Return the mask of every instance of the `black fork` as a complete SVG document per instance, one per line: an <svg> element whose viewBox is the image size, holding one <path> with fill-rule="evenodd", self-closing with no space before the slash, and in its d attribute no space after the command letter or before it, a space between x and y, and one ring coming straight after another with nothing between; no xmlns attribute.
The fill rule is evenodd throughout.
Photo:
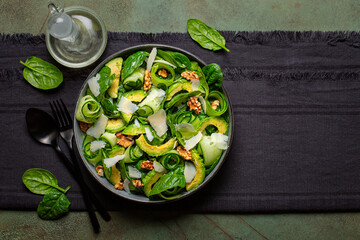
<svg viewBox="0 0 360 240"><path fill-rule="evenodd" d="M72 162L74 167L70 172L73 173L73 177L77 180L81 189L87 210L93 226L95 232L99 232L100 227L93 207L91 201L96 207L102 217L106 221L110 221L111 217L104 207L91 190L86 185L80 170L80 166L75 154L73 146L73 135L74 137L73 128L73 124L71 116L67 108L62 99L60 99L49 103L56 121L58 122L61 137L65 140L70 150Z"/></svg>

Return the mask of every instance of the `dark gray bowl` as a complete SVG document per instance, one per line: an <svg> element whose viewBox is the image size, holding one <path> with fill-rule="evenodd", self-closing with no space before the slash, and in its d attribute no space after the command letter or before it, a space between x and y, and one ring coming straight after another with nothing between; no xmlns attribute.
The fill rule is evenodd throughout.
<svg viewBox="0 0 360 240"><path fill-rule="evenodd" d="M229 145L228 149L224 152L218 164L209 175L205 177L204 181L194 190L189 192L185 192L178 198L170 200L149 200L146 196L140 195L130 194L124 191L120 191L115 189L113 185L107 181L107 179L99 177L96 172L93 166L87 161L83 155L82 147L83 137L83 133L80 129L76 119L74 118L74 126L75 140L78 151L85 166L91 174L103 187L117 195L123 198L134 201L138 202L147 203L164 203L178 200L183 199L193 194L205 186L215 175L219 170L226 158L230 149L232 141L233 131L233 114L230 101L226 91L223 86L223 92L229 103L230 118L229 121ZM79 94L75 110L76 111L80 99L85 95L87 87L87 81L97 73L106 63L112 59L117 57L121 57L125 59L130 55L138 51L142 50L150 52L153 47L155 47L167 50L176 51L180 52L184 54L192 61L197 61L201 67L205 66L207 64L204 61L192 54L182 49L166 45L156 44L147 44L143 45L139 45L132 47L119 51L112 55L107 58L98 65L89 75L82 86Z"/></svg>

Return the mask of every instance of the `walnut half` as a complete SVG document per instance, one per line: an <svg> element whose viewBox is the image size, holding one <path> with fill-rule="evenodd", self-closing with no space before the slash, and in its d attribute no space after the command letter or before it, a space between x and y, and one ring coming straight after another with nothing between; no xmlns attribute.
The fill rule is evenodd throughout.
<svg viewBox="0 0 360 240"><path fill-rule="evenodd" d="M193 96L194 97L190 97L190 99L187 103L190 108L190 111L194 111L195 113L195 114L199 115L201 112L201 104L198 100L198 98Z"/></svg>
<svg viewBox="0 0 360 240"><path fill-rule="evenodd" d="M166 70L164 69L160 69L157 73L158 75L164 78L167 78L168 74Z"/></svg>
<svg viewBox="0 0 360 240"><path fill-rule="evenodd" d="M192 155L191 151L187 151L184 147L179 145L177 148L178 149L176 149L180 156L181 156L186 160L190 160L192 159Z"/></svg>
<svg viewBox="0 0 360 240"><path fill-rule="evenodd" d="M151 72L149 70L145 70L144 79L144 86L143 86L145 91L149 90L150 89L152 85L151 78Z"/></svg>
<svg viewBox="0 0 360 240"><path fill-rule="evenodd" d="M189 72L190 71L185 71L181 73L181 77L182 77L190 81L193 79L199 79L199 77L196 73L195 71Z"/></svg>
<svg viewBox="0 0 360 240"><path fill-rule="evenodd" d="M87 123L83 122L80 121L79 124L79 126L81 130L82 131L86 133L88 129L89 129L91 125Z"/></svg>
<svg viewBox="0 0 360 240"><path fill-rule="evenodd" d="M119 190L123 190L124 189L123 184L122 182L119 182L115 184L114 187L115 189Z"/></svg>
<svg viewBox="0 0 360 240"><path fill-rule="evenodd" d="M211 103L211 108L215 110L216 110L220 104L219 100L216 100Z"/></svg>
<svg viewBox="0 0 360 240"><path fill-rule="evenodd" d="M151 160L147 160L142 162L141 161L140 167L143 169L150 170L154 169L154 166L152 161Z"/></svg>
<svg viewBox="0 0 360 240"><path fill-rule="evenodd" d="M96 169L97 174L101 177L105 176L104 175L104 170L103 166L97 166Z"/></svg>
<svg viewBox="0 0 360 240"><path fill-rule="evenodd" d="M132 137L121 134L121 132L117 132L119 133L116 133L117 140L117 144L124 147L125 148L129 147L132 143Z"/></svg>
<svg viewBox="0 0 360 240"><path fill-rule="evenodd" d="M133 178L132 182L135 188L139 188L144 186L144 184L140 181L142 180L134 180Z"/></svg>

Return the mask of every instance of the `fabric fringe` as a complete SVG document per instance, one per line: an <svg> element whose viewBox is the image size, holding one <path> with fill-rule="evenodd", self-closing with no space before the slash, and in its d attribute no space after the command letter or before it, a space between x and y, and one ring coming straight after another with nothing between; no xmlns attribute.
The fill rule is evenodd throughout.
<svg viewBox="0 0 360 240"><path fill-rule="evenodd" d="M312 31L268 31L264 32L256 31L251 32L239 31L220 31L220 33L225 39L227 43L244 44L248 45L259 44L273 44L307 42L325 42L330 45L334 46L338 43L342 42L350 46L358 48L360 47L360 33L353 31L334 31L330 32ZM149 43L154 42L177 42L192 41L188 33L172 33L168 32L158 33L116 32L108 32L108 37L109 41L116 40L128 41L145 42ZM38 35L34 35L26 33L17 33L15 34L0 34L0 44L8 43L15 44L29 44L36 45L41 43L45 43L45 34Z"/></svg>

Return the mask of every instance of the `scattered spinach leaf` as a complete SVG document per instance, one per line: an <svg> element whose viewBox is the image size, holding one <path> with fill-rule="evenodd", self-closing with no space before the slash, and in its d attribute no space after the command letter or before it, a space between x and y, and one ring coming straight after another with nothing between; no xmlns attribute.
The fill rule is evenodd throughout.
<svg viewBox="0 0 360 240"><path fill-rule="evenodd" d="M212 63L202 68L202 70L204 74L210 89L212 90L215 89L220 89L222 86L223 78L223 74L219 65L215 63Z"/></svg>
<svg viewBox="0 0 360 240"><path fill-rule="evenodd" d="M32 56L27 59L25 63L21 61L19 62L25 66L23 73L25 80L29 82L33 86L39 89L47 90L49 89L53 89L59 86L63 81L63 75L59 69L54 65L43 60L39 58Z"/></svg>
<svg viewBox="0 0 360 240"><path fill-rule="evenodd" d="M226 48L225 43L226 45L225 39L219 32L203 23L203 22L197 19L189 19L187 23L187 25L188 31L192 39L197 42L204 48L215 51L218 50L223 49L227 51L228 52L230 52L230 50Z"/></svg>
<svg viewBox="0 0 360 240"><path fill-rule="evenodd" d="M31 168L33 169L29 169L22 175L22 180L25 185L32 193L45 195L44 194L50 193L53 189L56 189L62 192L65 192L65 190L58 186L58 181L54 175L50 172L44 169L36 168Z"/></svg>
<svg viewBox="0 0 360 240"><path fill-rule="evenodd" d="M186 181L184 175L184 165L180 165L178 168L163 175L155 184L152 189L149 196L156 195L170 189L177 187L183 188L186 185Z"/></svg>
<svg viewBox="0 0 360 240"><path fill-rule="evenodd" d="M49 220L56 219L60 217L69 211L68 208L71 203L65 195L70 188L69 185L65 190L58 186L58 181L54 175L50 172L44 169L36 168L26 170L22 177L23 182L28 189L32 192L36 194L40 194L44 196L43 200L39 203L37 210L39 217L43 219Z"/></svg>
<svg viewBox="0 0 360 240"><path fill-rule="evenodd" d="M132 74L138 67L142 65L145 59L145 58L150 54L144 51L139 51L131 55L124 61L123 66L121 72L121 79L123 80Z"/></svg>
<svg viewBox="0 0 360 240"><path fill-rule="evenodd" d="M187 56L181 53L170 51L165 51L158 49L157 52L158 55L166 61L167 61L179 68L189 68L191 67L191 63Z"/></svg>
<svg viewBox="0 0 360 240"><path fill-rule="evenodd" d="M65 194L67 190L65 192L61 192L55 189L52 190L52 191L46 194L45 194L43 199L39 204L37 210L39 217L45 220L52 220L57 219L62 216L69 211L70 202L66 196Z"/></svg>

